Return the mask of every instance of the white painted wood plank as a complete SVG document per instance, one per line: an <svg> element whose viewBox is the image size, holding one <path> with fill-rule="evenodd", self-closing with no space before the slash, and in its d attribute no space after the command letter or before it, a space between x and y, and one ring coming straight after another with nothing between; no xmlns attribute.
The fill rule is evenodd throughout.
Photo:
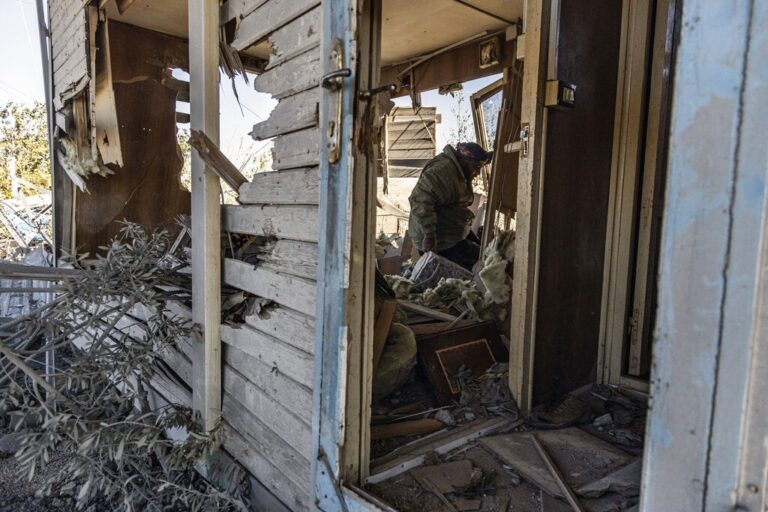
<svg viewBox="0 0 768 512"><path fill-rule="evenodd" d="M242 206L228 205L223 207L224 227L227 231L248 234L311 242L316 242L318 238L318 210L316 206Z"/></svg>
<svg viewBox="0 0 768 512"><path fill-rule="evenodd" d="M276 469L266 457L257 450L239 433L225 422L227 434L224 440L224 448L262 483L292 511L308 511L309 494L293 486L289 480Z"/></svg>
<svg viewBox="0 0 768 512"><path fill-rule="evenodd" d="M54 72L55 84L55 88L58 93L64 92L79 82L88 75L87 62L88 62L85 53L67 60L59 70Z"/></svg>
<svg viewBox="0 0 768 512"><path fill-rule="evenodd" d="M277 401L269 396L231 367L225 366L223 375L224 379L225 395L230 395L273 433L284 442L293 447L301 454L305 461L311 447L311 427L304 420L289 412ZM225 411L225 419L229 419Z"/></svg>
<svg viewBox="0 0 768 512"><path fill-rule="evenodd" d="M79 17L72 20L72 22L65 28L63 32L55 33L51 39L51 43L55 62L65 48L77 46L79 42L86 42L87 24L84 18L82 21Z"/></svg>
<svg viewBox="0 0 768 512"><path fill-rule="evenodd" d="M298 488L308 488L307 476L309 465L308 458L280 437L251 412L246 405L238 401L233 395L225 393L223 400L223 412L226 416L227 423L237 430L255 447L262 453L267 456L271 464L278 469Z"/></svg>
<svg viewBox="0 0 768 512"><path fill-rule="evenodd" d="M238 27L232 46L238 50L242 50L265 38L271 33L319 5L319 0L271 0L253 10L242 19Z"/></svg>
<svg viewBox="0 0 768 512"><path fill-rule="evenodd" d="M224 359L225 363L235 369L248 380L281 405L285 410L298 417L308 425L311 421L312 395L311 390L279 372L274 372L273 368L230 345L224 345Z"/></svg>
<svg viewBox="0 0 768 512"><path fill-rule="evenodd" d="M234 18L240 18L244 17L263 4L270 0L228 0L223 6L224 11L222 13L222 22L228 21Z"/></svg>
<svg viewBox="0 0 768 512"><path fill-rule="evenodd" d="M207 167L197 152L193 151L191 156L192 184L192 206L191 210L192 238L195 242L192 246L192 305L193 321L202 329L202 336L193 345L193 363L194 377L192 385L194 409L201 414L206 429L211 430L219 423L221 407L221 344L220 335L221 313L221 211L220 204L221 184L217 175ZM204 132L215 144L219 141L219 0L190 0L188 4L191 129Z"/></svg>
<svg viewBox="0 0 768 512"><path fill-rule="evenodd" d="M268 299L308 315L315 315L316 282L306 279L278 273L237 260L226 258L224 262L224 281L229 285Z"/></svg>
<svg viewBox="0 0 768 512"><path fill-rule="evenodd" d="M277 137L274 142L273 150L273 167L277 170L313 166L319 165L320 143L320 136L319 129L315 127Z"/></svg>
<svg viewBox="0 0 768 512"><path fill-rule="evenodd" d="M651 400L644 460L641 511L650 512L661 510L733 510L739 508L731 501L734 495L733 458L738 449L743 399L744 362L748 360L748 342L753 316L755 253L764 219L755 219L765 200L765 141L756 136L765 132L765 117L761 115L758 124L743 132L744 113L750 111L744 95L750 77L745 61L748 52L757 51L755 65L764 72L766 48L750 48L750 21L754 12L750 3L719 4L703 0L686 1L679 20L682 28L677 49L669 142L669 151L658 281L658 308L651 380ZM757 169L748 158L763 153ZM756 25L754 34L765 29Z"/></svg>
<svg viewBox="0 0 768 512"><path fill-rule="evenodd" d="M243 204L296 204L319 205L319 167L309 167L307 168L289 169L281 171L269 171L255 174L251 182L243 184L239 190L239 201Z"/></svg>
<svg viewBox="0 0 768 512"><path fill-rule="evenodd" d="M169 403L178 404L187 407L192 407L192 394L190 390L185 388L172 380L160 374L155 374L150 381L150 386L155 390Z"/></svg>
<svg viewBox="0 0 768 512"><path fill-rule="evenodd" d="M284 307L276 307L267 309L258 315L247 316L245 320L247 324L255 329L279 339L310 354L314 353L314 335L315 323L314 318Z"/></svg>
<svg viewBox="0 0 768 512"><path fill-rule="evenodd" d="M318 111L319 91L317 87L298 94L281 99L267 120L254 125L251 135L255 140L261 140L311 127L318 126Z"/></svg>
<svg viewBox="0 0 768 512"><path fill-rule="evenodd" d="M319 45L321 29L321 9L319 5L269 35L269 39L272 49L272 53L268 68L288 60Z"/></svg>
<svg viewBox="0 0 768 512"><path fill-rule="evenodd" d="M259 75L255 80L255 90L270 94L277 99L281 99L318 86L320 74L320 52L315 49L301 54Z"/></svg>
<svg viewBox="0 0 768 512"><path fill-rule="evenodd" d="M263 254L260 259L260 265L275 271L309 279L316 280L317 274L318 245L314 243L293 241L291 240L278 240L270 252Z"/></svg>
<svg viewBox="0 0 768 512"><path fill-rule="evenodd" d="M85 15L87 0L74 0L67 2L56 2L61 6L58 10L51 13L50 21L51 31L54 36L64 33L76 17L82 15L85 20Z"/></svg>
<svg viewBox="0 0 768 512"><path fill-rule="evenodd" d="M284 343L252 328L247 325L237 326L222 325L221 337L223 342L240 350L270 366L276 371L287 375L298 382L308 387L312 387L313 373L313 359L312 355Z"/></svg>

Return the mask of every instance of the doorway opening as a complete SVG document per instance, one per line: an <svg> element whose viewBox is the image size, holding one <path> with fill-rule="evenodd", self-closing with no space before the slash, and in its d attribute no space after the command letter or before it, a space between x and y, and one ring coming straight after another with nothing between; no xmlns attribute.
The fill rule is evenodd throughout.
<svg viewBox="0 0 768 512"><path fill-rule="evenodd" d="M464 2L430 1L434 16L419 18L405 2L381 1L380 38L371 61L381 63L379 84L397 92L376 99L377 115L365 119L373 132L381 133L375 179L368 182L376 204L366 212L375 241L376 276L370 299L369 374L362 376L363 397L370 397L370 409L361 418L359 484L399 510L438 509L495 510L510 503L530 511L570 500L566 487L588 509L630 509L638 503L647 391L647 368L655 291L655 257L658 244L668 89L669 47L663 44L673 31L666 0L645 6L634 0L617 3L560 1L532 18L530 2L474 2L473 15L494 26L480 30L470 23ZM436 213L456 196L421 180L443 151L456 152L458 142L475 142L491 155L471 182L474 201L463 204L479 254L470 264L425 245L415 204L419 187L433 192ZM453 124L463 114L448 116L440 104L449 98L466 104L464 118L471 117L471 131ZM627 488L591 487L626 475ZM441 26L462 27L454 32L441 29L440 47L429 31ZM591 472L583 465L601 460L601 471ZM571 475L561 483L551 466ZM640 310L642 326L626 314ZM453 17L467 18L463 24L443 24ZM461 134L444 147L445 133ZM453 170L462 173L461 158Z"/></svg>

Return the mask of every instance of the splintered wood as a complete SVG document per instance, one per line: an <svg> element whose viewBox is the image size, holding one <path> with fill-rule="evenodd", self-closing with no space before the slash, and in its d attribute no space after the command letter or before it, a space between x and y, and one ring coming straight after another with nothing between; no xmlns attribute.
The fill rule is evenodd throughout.
<svg viewBox="0 0 768 512"><path fill-rule="evenodd" d="M231 161L225 156L214 142L204 133L198 130L192 130L190 140L191 146L196 149L199 155L212 170L229 186L237 193L240 187L248 181Z"/></svg>

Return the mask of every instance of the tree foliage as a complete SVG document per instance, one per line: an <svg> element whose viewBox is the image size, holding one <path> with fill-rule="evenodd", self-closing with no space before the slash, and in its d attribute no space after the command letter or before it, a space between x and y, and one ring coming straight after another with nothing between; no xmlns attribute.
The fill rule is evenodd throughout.
<svg viewBox="0 0 768 512"><path fill-rule="evenodd" d="M73 492L80 510L93 503L108 503L110 511L231 510L243 503L196 476L194 465L209 455L220 440L220 430L202 431L189 408L178 404L158 405L151 399L150 390L158 376L169 371L163 359L196 333L187 318L171 312L168 300L189 299L188 276L177 271L187 264L178 258L184 253L170 254L173 240L165 230L149 234L135 224L126 223L120 234L93 268L80 268L78 275L63 278L57 298L17 325L16 333L0 341L0 362L6 374L0 374L0 403L42 420L42 427L25 434L21 449L16 455L22 470L30 479L55 451L64 450L73 454L65 471L47 484L47 493ZM41 357L51 349L57 352L57 365L53 374L43 379ZM168 431L182 431L180 438L170 439Z"/></svg>
<svg viewBox="0 0 768 512"><path fill-rule="evenodd" d="M0 199L12 198L11 181L11 171L14 164L16 176L42 188L50 189L51 183L47 129L47 118L45 104L37 103L30 105L10 102L0 108Z"/></svg>

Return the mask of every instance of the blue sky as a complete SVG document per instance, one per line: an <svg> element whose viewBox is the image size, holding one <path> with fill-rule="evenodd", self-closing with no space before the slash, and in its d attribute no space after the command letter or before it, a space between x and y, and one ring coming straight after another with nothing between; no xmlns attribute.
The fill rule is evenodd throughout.
<svg viewBox="0 0 768 512"><path fill-rule="evenodd" d="M0 104L10 101L28 103L35 101L45 102L35 0L0 0ZM251 81L246 85L240 76L236 84L242 108L242 112L235 99L230 81L223 77L220 88L220 108L221 112L220 131L221 147L225 154L237 162L244 153L253 152L253 145L264 146L264 142L254 142L248 135L254 124L265 119L276 103L268 95L256 92ZM423 106L437 106L443 122L437 128L438 152L442 149L448 135L454 129L456 122L450 108L456 100L448 96L440 96L434 91L423 93L422 100ZM466 83L464 93L469 94L483 87L498 77L489 77ZM395 102L401 105L410 103L406 97Z"/></svg>

